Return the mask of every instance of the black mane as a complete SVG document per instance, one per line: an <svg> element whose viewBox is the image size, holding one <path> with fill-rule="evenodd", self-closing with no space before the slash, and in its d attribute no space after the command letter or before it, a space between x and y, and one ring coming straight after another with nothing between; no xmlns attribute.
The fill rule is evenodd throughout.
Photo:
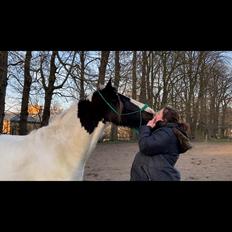
<svg viewBox="0 0 232 232"><path fill-rule="evenodd" d="M95 104L88 100L80 100L78 104L78 116L82 125L90 135L98 125L99 122L102 121L102 114L99 112L103 111L101 109L97 109Z"/></svg>

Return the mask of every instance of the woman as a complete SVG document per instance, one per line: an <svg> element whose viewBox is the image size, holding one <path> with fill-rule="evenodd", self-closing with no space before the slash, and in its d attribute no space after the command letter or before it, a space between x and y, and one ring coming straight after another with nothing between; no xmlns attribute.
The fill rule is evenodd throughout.
<svg viewBox="0 0 232 232"><path fill-rule="evenodd" d="M181 180L179 171L174 167L176 162L179 158L179 154L187 151L191 146L189 139L186 133L188 128L186 124L179 122L179 116L176 110L169 107L165 107L155 115L153 119L149 121L147 125L141 126L139 130L139 146L140 152L137 153L131 168L131 181L177 181Z"/></svg>

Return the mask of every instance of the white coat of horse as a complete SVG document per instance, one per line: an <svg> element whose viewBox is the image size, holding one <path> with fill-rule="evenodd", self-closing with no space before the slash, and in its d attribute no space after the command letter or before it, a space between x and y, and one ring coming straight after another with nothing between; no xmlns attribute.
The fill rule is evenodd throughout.
<svg viewBox="0 0 232 232"><path fill-rule="evenodd" d="M84 128L79 117L77 117L78 111L77 103L75 104L66 111L57 117L47 126L31 132L31 133L25 136L0 135L0 180L36 180L40 181L49 180L83 180L84 170L85 164L103 133L106 123L100 120L94 130L90 133ZM144 104L134 101L132 102L139 107ZM152 111L149 107L146 111L152 113ZM100 104L105 106L104 101Z"/></svg>

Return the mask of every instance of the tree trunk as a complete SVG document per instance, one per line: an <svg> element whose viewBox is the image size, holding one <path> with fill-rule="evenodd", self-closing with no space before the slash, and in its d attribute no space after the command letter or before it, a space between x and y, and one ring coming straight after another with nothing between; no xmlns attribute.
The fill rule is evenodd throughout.
<svg viewBox="0 0 232 232"><path fill-rule="evenodd" d="M43 112L41 126L44 127L42 126L47 126L49 122L50 116L50 109L52 100L53 92L49 91L46 91L45 94L45 100Z"/></svg>
<svg viewBox="0 0 232 232"><path fill-rule="evenodd" d="M84 51L81 51L80 54L81 71L80 76L80 99L84 99L85 94L84 91L84 78L85 62L85 56Z"/></svg>
<svg viewBox="0 0 232 232"><path fill-rule="evenodd" d="M162 88L163 92L162 97L161 108L165 107L167 105L168 95L167 89L168 85L167 83L168 79L167 74L168 76L167 63L167 55L165 51L162 55L162 59L163 71L162 77L163 85L163 90Z"/></svg>
<svg viewBox="0 0 232 232"><path fill-rule="evenodd" d="M1 51L0 54L0 134L2 133L4 117L5 115L5 100L7 84L7 76L8 58L8 52L6 51Z"/></svg>
<svg viewBox="0 0 232 232"><path fill-rule="evenodd" d="M137 93L136 89L137 83L137 78L136 74L137 68L137 51L133 51L132 67L132 98L135 100L137 100ZM136 135L135 131L131 129L130 132L130 139L136 140L134 139L136 139Z"/></svg>
<svg viewBox="0 0 232 232"><path fill-rule="evenodd" d="M24 71L24 82L22 99L21 108L20 118L19 127L19 134L21 135L25 135L28 133L27 128L28 109L28 105L29 101L30 91L32 80L32 78L30 74L30 65L32 56L32 52L27 50L25 58Z"/></svg>
<svg viewBox="0 0 232 232"><path fill-rule="evenodd" d="M189 123L191 127L192 125L192 112L192 99L194 90L193 77L193 66L192 53L190 53L188 59L189 59L188 62L187 80L189 87L190 88L186 88L186 97L187 95L186 104L186 119L187 123Z"/></svg>
<svg viewBox="0 0 232 232"><path fill-rule="evenodd" d="M207 126L206 119L206 90L205 92L206 86L206 82L205 77L204 70L200 73L199 90L198 98L199 106L198 110L199 112L199 121L198 130L200 137L203 137L204 135L207 131L206 126Z"/></svg>
<svg viewBox="0 0 232 232"><path fill-rule="evenodd" d="M151 65L150 63L151 67L151 78L150 93L151 95L149 100L151 101L149 103L151 107L153 107L154 101L153 97L154 87L154 53L152 50L151 59Z"/></svg>
<svg viewBox="0 0 232 232"><path fill-rule="evenodd" d="M216 104L215 112L214 125L215 125L214 129L215 127L214 131L215 137L218 138L219 132L219 109L220 111L219 103Z"/></svg>
<svg viewBox="0 0 232 232"><path fill-rule="evenodd" d="M215 105L215 99L213 95L211 95L210 100L209 116L208 129L209 139L213 138L214 136L213 132L214 130L214 121Z"/></svg>
<svg viewBox="0 0 232 232"><path fill-rule="evenodd" d="M221 138L224 138L225 136L225 127L226 129L225 125L226 113L227 105L225 103L222 105L222 109L221 124Z"/></svg>
<svg viewBox="0 0 232 232"><path fill-rule="evenodd" d="M53 51L52 54L50 62L50 72L49 77L48 86L49 87L45 88L45 100L43 113L42 118L41 126L47 126L49 122L50 116L50 109L52 100L53 92L55 88L54 85L56 78L56 72L57 68L55 64L55 59L57 55L57 51Z"/></svg>
<svg viewBox="0 0 232 232"><path fill-rule="evenodd" d="M147 99L146 98L146 70L147 58L146 51L143 51L142 54L142 73L141 82L140 87L141 85L140 92L139 101L143 103L145 103Z"/></svg>
<svg viewBox="0 0 232 232"><path fill-rule="evenodd" d="M100 85L104 85L105 81L106 67L107 67L110 51L102 51L101 54L101 58L99 70L99 77L97 87L98 89Z"/></svg>
<svg viewBox="0 0 232 232"><path fill-rule="evenodd" d="M146 67L147 67L146 76L147 95L146 102L148 104L151 106L152 104L152 98L150 78L151 66L152 65L151 62L151 51L147 58Z"/></svg>
<svg viewBox="0 0 232 232"><path fill-rule="evenodd" d="M191 134L194 138L196 137L197 129L197 125L199 118L199 110L200 98L202 98L203 93L202 84L200 84L200 90L198 96L194 97L194 93L193 95L193 101L192 106L193 110L192 117ZM200 82L199 75L203 75L204 67L204 59L203 61L204 56L204 52L200 51L198 55L197 70L195 73L195 77L194 77L196 80L195 85ZM201 73L203 74L200 74Z"/></svg>
<svg viewBox="0 0 232 232"><path fill-rule="evenodd" d="M119 51L115 51L115 72L114 87L118 90L120 79L120 56ZM111 135L110 137L112 141L118 140L118 127L116 125L112 124L111 127Z"/></svg>
<svg viewBox="0 0 232 232"><path fill-rule="evenodd" d="M135 100L137 100L137 90L136 92L137 80L136 72L137 68L137 51L133 51L132 69L132 98Z"/></svg>

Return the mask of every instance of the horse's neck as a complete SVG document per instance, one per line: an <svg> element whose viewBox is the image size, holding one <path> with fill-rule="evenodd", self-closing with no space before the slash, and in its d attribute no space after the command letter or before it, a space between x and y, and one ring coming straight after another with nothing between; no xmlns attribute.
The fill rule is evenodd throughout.
<svg viewBox="0 0 232 232"><path fill-rule="evenodd" d="M83 174L84 166L87 160L94 149L99 139L103 132L105 124L101 122L99 122L93 133L89 134L81 125L79 118L77 116L77 110L76 106L71 108L65 113L56 119L51 125L44 129L45 140L52 141L53 144L56 144L55 151L53 154L55 157L54 158L58 164L57 169L64 170L66 176L69 176L75 179L81 180L83 178Z"/></svg>
<svg viewBox="0 0 232 232"><path fill-rule="evenodd" d="M77 165L77 166L73 174L72 178L76 180L83 180L84 172L84 168L87 161L90 156L95 148L97 143L99 139L102 135L105 127L105 124L101 122L100 121L98 125L95 129L89 138L88 143L87 140L84 146L88 148L82 153L80 153L80 158L78 158L76 163Z"/></svg>

